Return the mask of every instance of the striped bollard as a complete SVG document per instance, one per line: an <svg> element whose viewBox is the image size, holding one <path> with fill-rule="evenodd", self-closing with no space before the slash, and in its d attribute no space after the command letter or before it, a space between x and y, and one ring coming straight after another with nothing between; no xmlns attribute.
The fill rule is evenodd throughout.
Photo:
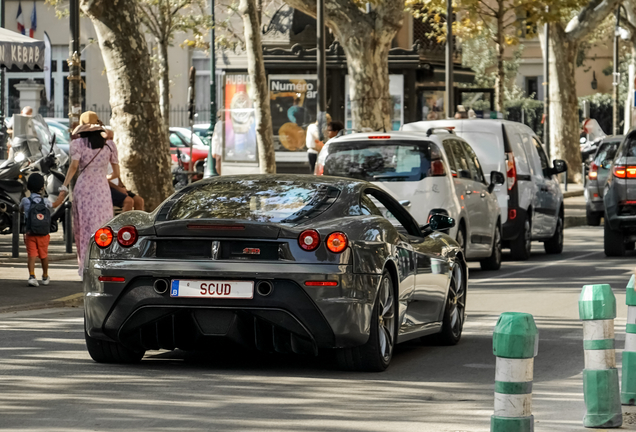
<svg viewBox="0 0 636 432"><path fill-rule="evenodd" d="M626 288L626 303L628 307L626 330L625 346L622 357L621 403L624 405L636 405L636 297L635 284L636 276L633 274Z"/></svg>
<svg viewBox="0 0 636 432"><path fill-rule="evenodd" d="M584 426L594 428L605 428L620 427L622 423L618 371L616 367L614 341L614 319L616 315L616 299L609 284L589 285L584 286L579 299L579 310L580 318L583 322L585 366L583 373L583 385L586 414L584 418Z"/></svg>
<svg viewBox="0 0 636 432"><path fill-rule="evenodd" d="M533 318L531 314L523 313L507 312L500 315L493 334L493 352L496 358L494 414L491 418L491 432L532 432L534 428L534 418L532 414L532 387L534 358L538 352L538 331Z"/></svg>

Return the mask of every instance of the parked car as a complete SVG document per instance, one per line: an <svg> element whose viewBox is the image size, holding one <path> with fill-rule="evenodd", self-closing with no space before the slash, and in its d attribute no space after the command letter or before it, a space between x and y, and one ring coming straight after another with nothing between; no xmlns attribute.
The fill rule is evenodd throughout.
<svg viewBox="0 0 636 432"><path fill-rule="evenodd" d="M616 154L618 147L625 137L622 135L607 137L602 140L593 156L588 168L584 194L586 203L586 214L587 224L593 226L599 226L604 213L604 205L603 200L604 186L610 174L610 168Z"/></svg>
<svg viewBox="0 0 636 432"><path fill-rule="evenodd" d="M604 186L603 198L605 211L604 220L604 251L607 256L623 256L626 250L633 250L636 242L636 131L631 131L619 146L611 166L611 172Z"/></svg>
<svg viewBox="0 0 636 432"><path fill-rule="evenodd" d="M195 124L193 127L195 133L200 139L204 144L209 146L210 140L209 135L208 137L210 123L206 123L208 124Z"/></svg>
<svg viewBox="0 0 636 432"><path fill-rule="evenodd" d="M198 177L201 178L204 171L204 162L208 155L208 146L202 143L196 134L194 136L192 153L194 154L190 156L190 131L183 128L175 128L171 127L169 138L171 150L171 156L174 164L178 163L177 148L180 154L181 153L188 155L191 159L184 163L184 169L189 170L191 162L194 166L194 170L199 173ZM188 134L184 133L185 130Z"/></svg>
<svg viewBox="0 0 636 432"><path fill-rule="evenodd" d="M458 222L449 234L455 238L464 251L467 260L479 260L483 269L498 270L501 263L501 234L500 211L493 190L497 183L504 184L504 174L494 175L491 183L486 182L479 160L470 146L463 140L445 129L431 130L426 134L399 132L349 134L329 141L319 155L316 167L316 174L346 177L369 181L386 191L402 202L420 224L425 224L434 213L446 213ZM388 209L383 209L387 218L397 222Z"/></svg>
<svg viewBox="0 0 636 432"><path fill-rule="evenodd" d="M455 221L445 215L436 215L423 227L388 193L365 181L303 175L220 176L192 184L169 198L152 213L134 212L122 213L96 232L90 246L89 261L84 269L85 311L85 336L88 352L96 362L125 363L140 361L147 349L213 349L221 338L243 343L261 350L315 355L322 349L335 349L341 368L380 372L389 366L396 343L423 337L440 344L453 345L459 341L464 324L468 272L458 243L436 229L450 228ZM380 203L395 216L395 225L385 219L372 200Z"/></svg>
<svg viewBox="0 0 636 432"><path fill-rule="evenodd" d="M510 248L513 259L524 260L529 259L531 252L531 241L543 241L546 254L558 254L562 252L563 246L564 211L562 193L555 175L568 170L565 161L554 159L552 167L539 139L530 128L523 124L511 121L483 119L463 120L422 121L404 125L403 130L424 132L432 127L453 127L456 134L464 139L471 145L482 164L485 172L498 171L506 173L507 186L495 190L501 210L503 246ZM485 181L489 181L487 173Z"/></svg>

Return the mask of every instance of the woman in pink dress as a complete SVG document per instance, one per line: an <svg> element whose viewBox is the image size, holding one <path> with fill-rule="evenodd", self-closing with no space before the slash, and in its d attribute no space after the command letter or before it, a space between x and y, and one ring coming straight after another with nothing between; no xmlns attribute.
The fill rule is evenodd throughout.
<svg viewBox="0 0 636 432"><path fill-rule="evenodd" d="M71 163L64 182L66 188L77 171L78 177L73 190L73 227L79 267L78 274L83 275L84 262L91 237L113 217L113 210L110 190L107 178L109 163L112 167L114 179L119 177L119 168L117 152L114 142L106 139L106 133L96 113L89 111L82 114L80 118L80 125L73 131L73 135L80 137L71 141L70 148Z"/></svg>

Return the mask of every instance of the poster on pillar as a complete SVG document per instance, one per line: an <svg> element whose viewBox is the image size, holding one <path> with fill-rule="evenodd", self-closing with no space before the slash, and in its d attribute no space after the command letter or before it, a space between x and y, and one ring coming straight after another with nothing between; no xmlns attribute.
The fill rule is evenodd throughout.
<svg viewBox="0 0 636 432"><path fill-rule="evenodd" d="M391 116L392 130L399 130L404 122L404 76L402 75L393 74L389 76L389 91L392 101L392 114ZM349 77L347 74L345 77L345 126L348 131L353 130L353 123L351 111L351 107L349 81Z"/></svg>
<svg viewBox="0 0 636 432"><path fill-rule="evenodd" d="M305 142L307 126L316 121L317 111L317 75L269 75L270 108L271 112L276 156L277 161L303 162L307 160Z"/></svg>
<svg viewBox="0 0 636 432"><path fill-rule="evenodd" d="M254 109L253 103L249 96L251 82L248 74L226 74L224 85L224 109L223 113L224 131L223 141L224 145L224 161L235 162L257 162L257 150Z"/></svg>

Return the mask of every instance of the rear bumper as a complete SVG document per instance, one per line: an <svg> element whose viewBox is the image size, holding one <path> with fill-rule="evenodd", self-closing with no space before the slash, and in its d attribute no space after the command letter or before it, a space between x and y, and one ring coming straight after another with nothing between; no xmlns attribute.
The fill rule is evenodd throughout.
<svg viewBox="0 0 636 432"><path fill-rule="evenodd" d="M508 220L503 224L502 229L502 241L514 240L523 232L524 228L524 224L526 219L527 211L523 209L517 208L516 211L516 217L513 219L510 218L510 209L513 207L510 207Z"/></svg>
<svg viewBox="0 0 636 432"><path fill-rule="evenodd" d="M244 263L150 260L110 261L92 260L84 277L86 331L92 337L120 342L134 349L185 349L204 348L223 338L268 351L314 353L319 349L362 345L368 338L372 309L381 275L367 275L351 274L351 265L309 265L287 264L250 265L250 273L246 272ZM264 297L255 291L252 299L172 298L169 293L159 294L153 288L154 281L160 278L270 281L273 285L272 293ZM335 287L304 287L305 280L336 280L340 284ZM99 275L125 277L126 283L99 282Z"/></svg>

